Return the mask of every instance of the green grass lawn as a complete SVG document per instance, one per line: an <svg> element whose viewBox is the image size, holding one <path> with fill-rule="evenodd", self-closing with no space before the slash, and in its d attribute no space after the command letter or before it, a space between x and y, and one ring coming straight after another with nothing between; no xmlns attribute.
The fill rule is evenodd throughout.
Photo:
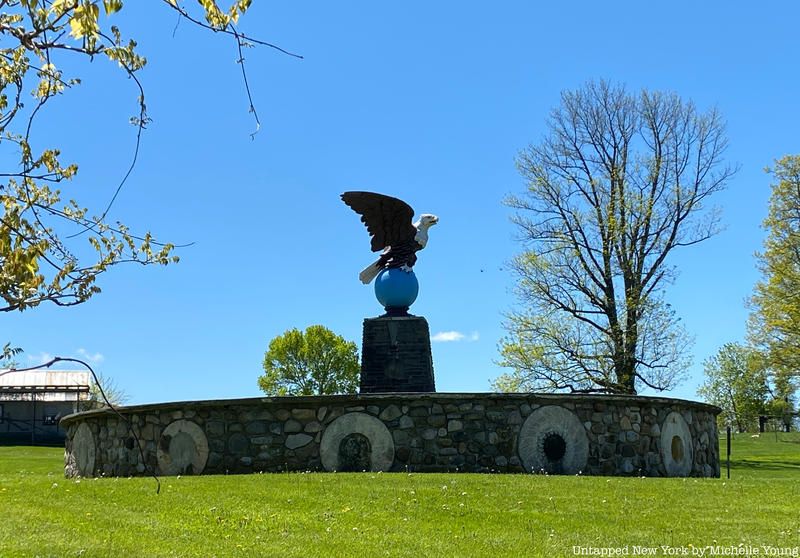
<svg viewBox="0 0 800 558"><path fill-rule="evenodd" d="M156 494L153 478L68 480L63 477L62 450L50 448L0 448L0 556L119 557L314 556L513 556L574 556L573 547L614 547L635 556L635 546L656 547L655 556L670 555L659 546L666 545L673 552L699 555L703 547L751 545L767 556L763 544L800 553L800 435L768 434L756 439L743 435L734 438L731 479L715 479L674 479L455 474L279 474L163 478L161 494Z"/></svg>

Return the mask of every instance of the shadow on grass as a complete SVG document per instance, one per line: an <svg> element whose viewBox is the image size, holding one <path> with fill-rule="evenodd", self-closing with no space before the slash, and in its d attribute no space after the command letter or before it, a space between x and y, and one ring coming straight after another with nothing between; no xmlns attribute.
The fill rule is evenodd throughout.
<svg viewBox="0 0 800 558"><path fill-rule="evenodd" d="M740 459L739 460L731 458L731 469L744 470L772 470L777 471L796 470L800 473L800 463L793 461L784 461ZM722 467L725 468L725 462L723 459Z"/></svg>

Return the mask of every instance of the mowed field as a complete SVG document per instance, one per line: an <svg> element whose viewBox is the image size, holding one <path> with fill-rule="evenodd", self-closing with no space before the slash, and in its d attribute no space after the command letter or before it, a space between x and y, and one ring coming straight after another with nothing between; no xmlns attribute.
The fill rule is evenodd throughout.
<svg viewBox="0 0 800 558"><path fill-rule="evenodd" d="M160 495L152 478L121 478L68 480L63 477L63 450L50 448L0 447L0 557L247 557L386 556L430 557L449 556L546 556L607 555L704 556L719 555L800 556L800 434L772 434L735 436L730 479L716 479L617 478L572 476L446 474L345 474L297 473L163 478Z"/></svg>

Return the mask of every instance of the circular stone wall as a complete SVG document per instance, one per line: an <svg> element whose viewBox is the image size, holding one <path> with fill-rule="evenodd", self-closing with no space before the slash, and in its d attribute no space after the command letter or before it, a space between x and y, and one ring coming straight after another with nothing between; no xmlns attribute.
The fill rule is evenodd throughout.
<svg viewBox="0 0 800 558"><path fill-rule="evenodd" d="M681 476L719 476L719 453L716 423L717 407L683 400L627 396L532 394L449 394L425 393L266 398L168 403L118 408L125 420L105 409L66 416L61 422L67 432L65 470L67 476L166 474L215 474L281 471L362 471L501 472L602 475ZM144 460L134 438L139 437Z"/></svg>

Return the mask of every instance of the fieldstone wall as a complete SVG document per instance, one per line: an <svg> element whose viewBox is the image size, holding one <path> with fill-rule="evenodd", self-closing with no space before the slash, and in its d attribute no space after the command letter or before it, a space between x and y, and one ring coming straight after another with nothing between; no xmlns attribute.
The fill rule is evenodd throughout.
<svg viewBox="0 0 800 558"><path fill-rule="evenodd" d="M119 408L124 420L109 410L92 411L66 416L61 422L66 431L65 476L143 475L148 467L161 475L309 471L523 472L557 474L719 477L720 466L716 420L718 407L682 400L628 396L526 394L448 394L433 393L269 398L169 403ZM132 433L136 433L142 445L144 462Z"/></svg>

